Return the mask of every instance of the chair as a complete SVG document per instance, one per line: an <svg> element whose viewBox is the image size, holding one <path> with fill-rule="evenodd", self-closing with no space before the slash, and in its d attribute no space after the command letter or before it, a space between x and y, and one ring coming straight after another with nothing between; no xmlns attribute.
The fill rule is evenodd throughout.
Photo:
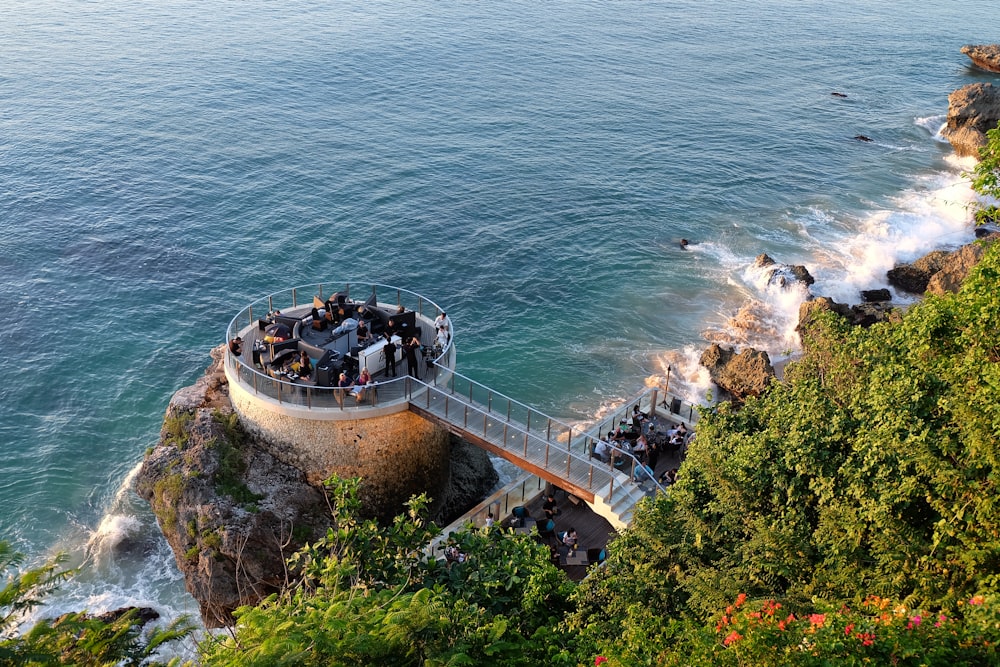
<svg viewBox="0 0 1000 667"><path fill-rule="evenodd" d="M555 523L551 518L546 520L539 520L536 522L536 526L539 536L545 540L549 541L555 538L554 528L555 530Z"/></svg>
<svg viewBox="0 0 1000 667"><path fill-rule="evenodd" d="M587 559L589 564L602 563L606 558L606 550L602 548L587 548Z"/></svg>

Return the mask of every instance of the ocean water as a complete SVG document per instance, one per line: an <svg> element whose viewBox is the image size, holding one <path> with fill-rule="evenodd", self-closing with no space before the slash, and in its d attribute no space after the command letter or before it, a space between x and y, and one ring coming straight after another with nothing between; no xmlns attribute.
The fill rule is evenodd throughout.
<svg viewBox="0 0 1000 667"><path fill-rule="evenodd" d="M939 135L952 89L996 77L972 69L958 48L987 40L980 2L723 1L502 3L251 1L245 2L6 0L0 8L0 300L7 374L0 391L0 534L36 561L64 550L83 568L47 611L151 604L167 615L196 612L148 509L129 489L129 479L157 435L169 395L200 375L233 314L255 297L293 285L354 279L400 285L446 306L455 324L459 371L562 419L585 421L673 369L671 387L697 399L709 387L695 360L709 340L758 345L779 359L795 352L794 321L803 291L769 288L751 263L761 251L788 264L805 264L817 280L811 291L856 303L859 289L885 286L885 269L936 247L954 247L971 239L965 169Z"/></svg>

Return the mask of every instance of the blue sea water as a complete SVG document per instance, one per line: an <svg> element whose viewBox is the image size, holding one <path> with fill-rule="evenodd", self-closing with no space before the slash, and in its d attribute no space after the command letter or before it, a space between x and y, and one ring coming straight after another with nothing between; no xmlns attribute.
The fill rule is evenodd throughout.
<svg viewBox="0 0 1000 667"><path fill-rule="evenodd" d="M894 261L969 241L967 167L938 136L952 89L996 77L972 69L958 48L990 40L982 2L669 1L665 2L246 2L6 0L0 8L0 300L6 378L0 390L0 534L37 561L61 549L84 566L55 606L100 609L150 603L168 614L195 611L148 509L128 489L128 477L156 439L168 397L200 375L231 317L248 301L291 285L354 279L393 284L422 293L447 308L456 326L459 371L558 417L584 421L674 368L673 386L696 398L708 385L694 361L707 340L759 345L778 359L794 351L794 314L804 293L769 289L750 265L761 251L787 264L805 264L817 279L813 292L857 303L859 288L880 287Z"/></svg>

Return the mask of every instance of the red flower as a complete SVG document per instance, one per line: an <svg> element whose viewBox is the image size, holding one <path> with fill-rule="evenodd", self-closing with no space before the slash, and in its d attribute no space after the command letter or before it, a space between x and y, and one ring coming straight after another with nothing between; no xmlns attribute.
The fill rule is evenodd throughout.
<svg viewBox="0 0 1000 667"><path fill-rule="evenodd" d="M848 624L845 628L844 632L846 636L849 636L853 630L854 626L854 624Z"/></svg>
<svg viewBox="0 0 1000 667"><path fill-rule="evenodd" d="M735 603L736 606L738 607L745 603L747 596L745 593L740 593L737 597Z"/></svg>
<svg viewBox="0 0 1000 667"><path fill-rule="evenodd" d="M811 624L818 627L822 627L825 622L825 614L812 614L808 617Z"/></svg>
<svg viewBox="0 0 1000 667"><path fill-rule="evenodd" d="M595 667L601 667L599 666L605 663L608 662L608 658L604 656L597 656L595 659Z"/></svg>
<svg viewBox="0 0 1000 667"><path fill-rule="evenodd" d="M727 646L743 638L737 631L732 631L723 641L723 645Z"/></svg>

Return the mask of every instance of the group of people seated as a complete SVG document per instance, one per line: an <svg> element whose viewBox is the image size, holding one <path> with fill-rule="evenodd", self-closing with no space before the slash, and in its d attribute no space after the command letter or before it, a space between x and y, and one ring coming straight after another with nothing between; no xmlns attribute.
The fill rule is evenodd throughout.
<svg viewBox="0 0 1000 667"><path fill-rule="evenodd" d="M622 418L618 427L596 442L591 455L604 463L613 463L617 466L626 466L633 456L637 462L633 474L633 480L640 483L655 478L655 470L661 454L678 452L684 446L691 434L683 422L665 432L659 429L657 423L635 405L630 422ZM658 478L659 483L672 483L677 474L675 468L673 477L667 479L668 473L664 473Z"/></svg>
<svg viewBox="0 0 1000 667"><path fill-rule="evenodd" d="M364 367L357 378L353 378L348 374L346 370L341 372L336 386L343 391L333 392L339 404L343 406L344 393L349 393L355 397L358 403L362 402L369 391L373 390L374 383L371 375L367 367Z"/></svg>

